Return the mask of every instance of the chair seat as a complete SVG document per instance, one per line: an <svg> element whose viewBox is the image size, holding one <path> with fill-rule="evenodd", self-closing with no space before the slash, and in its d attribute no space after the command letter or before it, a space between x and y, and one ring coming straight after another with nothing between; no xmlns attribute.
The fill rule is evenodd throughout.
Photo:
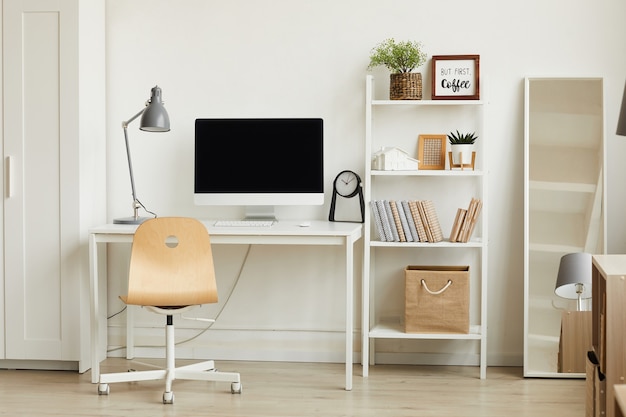
<svg viewBox="0 0 626 417"><path fill-rule="evenodd" d="M200 306L196 305L190 305L188 306L173 307L167 306L168 307L150 306L142 306L157 314L165 315L180 314L184 313Z"/></svg>
<svg viewBox="0 0 626 417"><path fill-rule="evenodd" d="M193 305L171 306L159 306L145 305L141 305L141 307L145 307L158 314L167 315L183 313L188 311L201 305ZM120 299L127 305L127 296L119 296Z"/></svg>

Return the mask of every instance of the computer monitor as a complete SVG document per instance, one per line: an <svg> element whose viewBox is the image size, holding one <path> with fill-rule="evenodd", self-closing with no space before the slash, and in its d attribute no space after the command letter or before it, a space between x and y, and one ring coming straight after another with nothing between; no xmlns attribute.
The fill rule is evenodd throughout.
<svg viewBox="0 0 626 417"><path fill-rule="evenodd" d="M273 217L273 207L279 205L320 205L324 203L324 189L323 120L318 118L200 118L195 121L194 188L194 201L196 205L233 205L246 207L246 217Z"/></svg>

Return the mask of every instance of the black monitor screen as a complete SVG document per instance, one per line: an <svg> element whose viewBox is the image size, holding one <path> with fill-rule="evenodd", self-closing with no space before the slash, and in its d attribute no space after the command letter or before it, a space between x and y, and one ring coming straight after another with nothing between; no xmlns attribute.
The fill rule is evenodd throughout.
<svg viewBox="0 0 626 417"><path fill-rule="evenodd" d="M323 195L323 120L318 118L286 118L282 119L196 119L195 128L194 192L197 204L260 204L264 205L287 204L312 204L298 199L310 195Z"/></svg>

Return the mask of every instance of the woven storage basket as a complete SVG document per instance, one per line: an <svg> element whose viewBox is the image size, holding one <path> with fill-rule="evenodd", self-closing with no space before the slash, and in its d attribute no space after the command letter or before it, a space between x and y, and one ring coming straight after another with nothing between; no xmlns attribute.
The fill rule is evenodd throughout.
<svg viewBox="0 0 626 417"><path fill-rule="evenodd" d="M405 333L469 333L469 266L421 266L409 265L405 270Z"/></svg>
<svg viewBox="0 0 626 417"><path fill-rule="evenodd" d="M421 73L413 73L399 73L390 75L390 100L422 100L422 78Z"/></svg>

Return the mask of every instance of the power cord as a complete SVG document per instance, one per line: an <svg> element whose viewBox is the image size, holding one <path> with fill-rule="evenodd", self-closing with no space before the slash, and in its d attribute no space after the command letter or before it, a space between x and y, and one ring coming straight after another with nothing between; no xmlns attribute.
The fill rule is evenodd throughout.
<svg viewBox="0 0 626 417"><path fill-rule="evenodd" d="M175 345L183 344L196 339L210 329L214 323L218 320L228 303L233 294L235 289L238 285L251 250L252 245L248 245L245 255L243 259L235 281L225 301L220 309L216 315L214 319L187 318L181 315L181 317L188 320L209 321L212 323L204 328L197 334L185 340L175 343Z"/></svg>
<svg viewBox="0 0 626 417"><path fill-rule="evenodd" d="M139 205L146 213L151 214L155 219L157 216L157 214L147 209L143 203L140 200L136 199L136 201Z"/></svg>

